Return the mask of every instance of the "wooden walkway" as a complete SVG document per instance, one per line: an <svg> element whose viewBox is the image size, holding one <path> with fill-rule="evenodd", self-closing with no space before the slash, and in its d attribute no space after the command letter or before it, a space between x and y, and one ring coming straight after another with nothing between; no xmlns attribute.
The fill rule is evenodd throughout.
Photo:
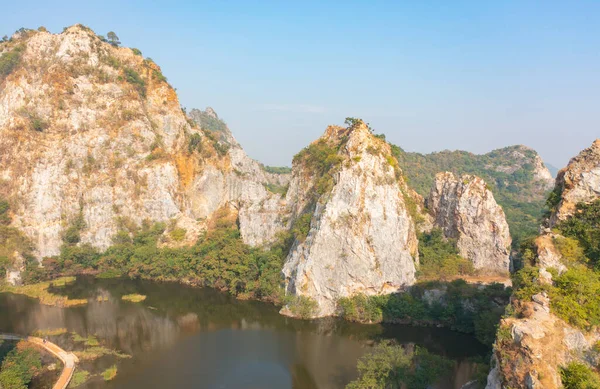
<svg viewBox="0 0 600 389"><path fill-rule="evenodd" d="M47 351L55 356L62 361L64 367L60 376L56 383L54 384L53 389L66 389L71 380L75 370L76 365L79 361L77 357L72 352L67 352L55 344L48 341L44 342L42 338L30 336L22 336L11 334L0 334L0 339L17 341L22 340L35 344L43 348Z"/></svg>

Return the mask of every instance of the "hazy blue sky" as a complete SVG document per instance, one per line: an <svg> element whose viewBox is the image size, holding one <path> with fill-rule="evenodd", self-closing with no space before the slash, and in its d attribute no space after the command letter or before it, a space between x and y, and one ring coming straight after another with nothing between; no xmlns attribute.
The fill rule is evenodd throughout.
<svg viewBox="0 0 600 389"><path fill-rule="evenodd" d="M600 135L600 1L361 1L279 1L142 1L103 1L9 1L0 6L0 35L9 34L22 26L32 28L43 25L53 32L61 32L63 27L81 22L101 34L114 30L125 45L141 49L145 56L152 57L177 89L183 106L190 108L211 106L221 115L251 156L269 164L289 164L293 155L323 132L327 124L342 123L346 116L361 117L405 150L425 152L446 149L462 149L478 153L513 144L524 144L537 149L545 160L559 167Z"/></svg>

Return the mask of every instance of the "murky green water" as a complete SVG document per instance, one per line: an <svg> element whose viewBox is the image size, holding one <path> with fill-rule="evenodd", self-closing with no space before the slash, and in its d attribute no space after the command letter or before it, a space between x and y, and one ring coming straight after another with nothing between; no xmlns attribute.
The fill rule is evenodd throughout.
<svg viewBox="0 0 600 389"><path fill-rule="evenodd" d="M471 357L484 355L487 350L472 337L444 329L391 325L359 325L336 319L305 321L282 317L275 306L255 301L240 301L212 289L197 289L182 285L118 279L98 280L81 276L75 283L59 290L73 298L90 298L89 305L65 309L40 305L37 301L23 296L0 294L0 331L26 334L38 329L64 327L83 336L96 335L102 345L133 356L122 359L106 356L81 365L97 373L116 363L118 367L117 378L107 383L98 375L81 388L144 389L148 388L265 389L317 389L342 388L356 376L356 362L377 339L396 339L399 343L420 345L435 353L447 356L455 361L455 371L440 384L440 388L458 388L469 380L474 368ZM131 293L145 294L148 298L140 304L122 301L120 296ZM76 346L67 334L57 340L66 350ZM97 302L97 296L105 296L109 301Z"/></svg>

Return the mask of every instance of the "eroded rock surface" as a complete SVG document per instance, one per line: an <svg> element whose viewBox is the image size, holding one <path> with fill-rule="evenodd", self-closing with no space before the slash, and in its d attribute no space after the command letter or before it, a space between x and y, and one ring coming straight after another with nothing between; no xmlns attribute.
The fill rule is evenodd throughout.
<svg viewBox="0 0 600 389"><path fill-rule="evenodd" d="M297 218L308 209L314 209L308 234L304 239L296 241L283 268L288 293L310 297L317 301L318 307L315 317L335 314L337 299L360 293L371 295L395 292L415 282L415 265L418 260L416 229L407 205L411 195L403 180L401 173L391 156L388 144L373 136L363 122L353 128L329 127L320 141L337 150L335 154L340 160L338 169L334 175L331 189L315 198L314 193L321 177L316 177L304 158L295 161L287 201L293 205L292 214Z"/></svg>
<svg viewBox="0 0 600 389"><path fill-rule="evenodd" d="M279 229L284 227L282 212L285 204L281 195L268 190L267 184L285 185L290 176L266 174L258 163L247 156L226 127L225 140L209 128L200 128L182 112L176 93L161 74L159 66L128 48L116 47L104 42L85 26L68 27L62 34L28 31L0 45L0 54L22 47L22 56L19 64L12 73L0 81L0 195L11 202L13 225L26 233L33 242L37 258L58 255L65 229L81 215L85 223L80 240L100 249L109 247L122 219L139 225L144 221L175 221L168 224L186 228L186 242L193 242L204 227L204 221L225 204L233 203L239 210L241 235L251 245L267 244ZM208 114L221 123L213 109Z"/></svg>
<svg viewBox="0 0 600 389"><path fill-rule="evenodd" d="M433 216L434 225L442 229L446 237L457 239L457 245L460 255L472 261L475 268L483 272L496 273L508 273L510 265L510 251L511 239L507 222L503 210L496 202L493 195L481 178L471 175L465 175L458 177L449 172L437 174L435 181L427 201L427 206Z"/></svg>
<svg viewBox="0 0 600 389"><path fill-rule="evenodd" d="M574 213L577 204L581 202L586 203L590 202L600 197L600 139L597 139L590 147L581 151L579 155L571 159L567 166L559 171L556 180L555 192L559 197L558 203L550 218L550 226L554 225L558 222L567 218Z"/></svg>

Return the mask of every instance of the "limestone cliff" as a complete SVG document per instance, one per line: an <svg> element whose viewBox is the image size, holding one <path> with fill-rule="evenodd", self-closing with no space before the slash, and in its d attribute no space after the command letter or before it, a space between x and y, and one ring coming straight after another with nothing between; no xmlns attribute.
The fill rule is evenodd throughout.
<svg viewBox="0 0 600 389"><path fill-rule="evenodd" d="M427 202L427 206L433 216L433 224L443 230L445 237L457 239L457 247L461 256L473 262L475 269L489 273L508 273L510 264L510 252L511 238L503 210L496 202L493 195L481 178L470 175L455 177L453 173L447 172L437 174Z"/></svg>
<svg viewBox="0 0 600 389"><path fill-rule="evenodd" d="M600 339L600 331L586 332L572 326L559 318L551 312L550 301L545 293L534 295L531 301L522 303L521 309L524 313L521 318L509 317L502 320L500 324L501 329L495 344L495 351L486 389L519 388L536 389L540 388L549 389L563 388L560 375L560 368L573 361L589 361L597 364L598 354L594 346Z"/></svg>
<svg viewBox="0 0 600 389"><path fill-rule="evenodd" d="M562 387L560 370L571 362L578 362L593 368L597 367L600 356L597 346L600 336L598 328L592 325L585 326L575 320L581 314L579 304L596 304L597 291L585 292L586 288L593 288L594 272L586 263L578 262L575 254L578 236L571 236L573 246L561 253L560 242L566 238L561 235L561 228L542 228L541 234L532 243L529 251L524 255L533 267L525 269L531 278L522 288L542 291L529 298L517 291L513 297L511 310L517 313L502 320L494 348L493 368L488 377L487 389L496 389L512 387L558 389ZM546 226L559 227L556 223L577 217L576 205L581 202L589 203L600 198L600 140L596 140L590 148L584 150L559 172L554 190L548 202L552 208L549 219L545 221ZM572 274L588 274L589 280L582 279ZM574 277L574 284L569 290L569 277ZM569 276L568 269L579 269Z"/></svg>
<svg viewBox="0 0 600 389"><path fill-rule="evenodd" d="M415 281L415 266L418 262L417 238L413 215L410 210L416 211L414 194L407 188L396 160L391 156L390 145L372 135L364 123L358 122L348 128L330 126L323 136L294 158L293 173L286 199L291 207L291 213L296 225L307 219L306 235L298 237L285 263L283 271L288 293L313 298L319 304L315 316L327 316L335 313L336 302L339 298L361 293L371 295L395 292Z"/></svg>
<svg viewBox="0 0 600 389"><path fill-rule="evenodd" d="M426 154L413 153L397 148L397 157L410 185L422 196L427 197L435 180L435 174L444 171L449 171L458 176L465 174L475 175L483 179L489 186L496 200L503 208L508 223L510 227L513 244L530 235L537 233L539 226L537 221L544 208L546 198L553 185L554 181L549 171L538 154L532 149L522 145L517 145L495 150L485 154L479 155L463 151L451 151L447 150Z"/></svg>
<svg viewBox="0 0 600 389"><path fill-rule="evenodd" d="M138 51L112 45L102 40L87 27L76 25L56 34L26 30L0 45L0 54L13 56L15 66L0 77L0 195L11 202L13 225L26 233L34 244L37 258L58 255L65 229L80 216L85 220L80 240L103 250L109 246L122 221L126 219L139 225L143 221L170 221L187 231L186 239L192 243L204 226L205 220L224 204L233 203L239 208L241 234L247 243L258 245L269 241L283 224L278 210L283 206L282 196L267 189L273 177L263 172L259 164L247 157L236 141L223 142L212 130L198 126L183 113L176 94L155 63L142 57ZM286 177L276 177L276 184L284 184Z"/></svg>
<svg viewBox="0 0 600 389"><path fill-rule="evenodd" d="M600 197L600 139L597 139L590 147L580 152L580 154L570 160L569 164L558 172L554 193L556 204L549 221L551 227L559 221L564 220L574 213L577 203L588 203Z"/></svg>

